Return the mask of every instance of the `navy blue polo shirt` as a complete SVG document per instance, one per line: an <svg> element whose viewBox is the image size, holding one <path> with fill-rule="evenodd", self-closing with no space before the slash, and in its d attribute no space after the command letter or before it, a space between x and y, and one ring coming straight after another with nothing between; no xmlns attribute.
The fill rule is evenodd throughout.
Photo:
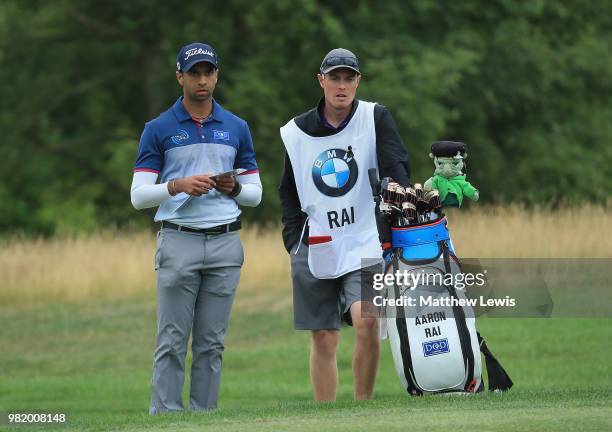
<svg viewBox="0 0 612 432"><path fill-rule="evenodd" d="M202 122L191 118L180 97L172 107L146 124L141 137L134 172L150 172L159 174L161 184L173 178L180 178L200 174L216 174L238 168L246 169L245 176L258 173L252 139L247 123L214 101L211 115ZM167 220L181 225L204 228L231 222L239 216L240 212L235 200L213 189L207 194L200 197L193 197L183 193L178 194L161 204L155 217L156 221Z"/></svg>

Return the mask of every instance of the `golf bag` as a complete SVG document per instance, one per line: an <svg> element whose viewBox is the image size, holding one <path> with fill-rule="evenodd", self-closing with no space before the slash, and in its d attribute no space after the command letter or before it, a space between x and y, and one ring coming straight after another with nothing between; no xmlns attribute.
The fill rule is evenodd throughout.
<svg viewBox="0 0 612 432"><path fill-rule="evenodd" d="M488 372L490 390L508 390L513 382L489 350L484 340L476 330L474 313L471 307L465 304L465 291L454 287L452 276L462 273L461 265L455 254L448 230L446 217L442 216L438 220L401 227L391 227L391 241L393 252L386 266L385 274L404 275L403 284L398 284L395 277L393 284L385 286L387 300L395 301L393 310L384 309L382 320L390 342L394 363L403 388L411 395L420 395L428 393L478 392L483 390L481 351L484 355Z"/></svg>
<svg viewBox="0 0 612 432"><path fill-rule="evenodd" d="M375 203L375 215L380 241L383 246L386 265L383 280L393 282L385 285L381 313L381 337L389 338L395 367L403 387L411 395L421 395L427 393L475 393L483 390L481 352L485 357L490 391L502 391L510 389L514 384L501 365L489 350L485 342L476 329L474 312L466 300L465 292L459 285L456 276L464 274L455 254L437 191L425 192L419 184L403 188L389 178L379 179L375 169L370 169L368 173Z"/></svg>

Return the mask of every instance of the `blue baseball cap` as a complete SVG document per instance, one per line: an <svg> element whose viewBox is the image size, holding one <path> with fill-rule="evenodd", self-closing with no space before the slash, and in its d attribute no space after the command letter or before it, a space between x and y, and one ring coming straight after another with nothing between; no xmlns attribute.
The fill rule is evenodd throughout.
<svg viewBox="0 0 612 432"><path fill-rule="evenodd" d="M196 42L187 45L181 48L177 57L177 70L185 72L189 71L195 64L202 62L207 62L212 64L216 68L218 68L218 57L213 47L207 44Z"/></svg>

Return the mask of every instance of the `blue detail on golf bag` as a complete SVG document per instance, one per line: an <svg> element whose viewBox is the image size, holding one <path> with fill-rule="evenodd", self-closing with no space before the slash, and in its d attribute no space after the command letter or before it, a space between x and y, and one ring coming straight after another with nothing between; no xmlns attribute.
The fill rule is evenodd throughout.
<svg viewBox="0 0 612 432"><path fill-rule="evenodd" d="M392 248L402 248L401 259L408 261L437 260L443 252L441 246L440 242L446 242L451 255L455 254L447 227L447 221L445 216L436 221L424 224L411 226L403 228L392 228L391 233L391 240Z"/></svg>

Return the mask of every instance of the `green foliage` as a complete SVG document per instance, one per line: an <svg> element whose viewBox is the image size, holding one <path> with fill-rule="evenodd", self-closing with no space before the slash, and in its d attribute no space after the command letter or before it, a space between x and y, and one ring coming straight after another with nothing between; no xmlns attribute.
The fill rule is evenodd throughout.
<svg viewBox="0 0 612 432"><path fill-rule="evenodd" d="M430 142L441 139L465 140L470 152L468 179L480 189L483 202L518 201L527 203L606 202L610 198L612 155L612 56L612 6L609 2L535 1L388 1L378 4L365 0L346 3L317 0L273 1L182 2L179 8L163 1L66 1L6 0L0 4L0 126L3 132L0 178L0 233L18 229L33 233L150 223L151 212L137 212L130 206L129 189L137 144L144 122L158 115L181 94L173 74L177 48L196 39L215 45L221 57L221 75L215 98L249 122L255 143L264 190L264 202L259 208L246 210L246 219L263 222L279 221L277 190L284 150L277 130L289 119L315 105L321 93L314 76L323 55L332 47L345 46L360 55L364 73L359 96L389 106L411 154L413 181L424 182L434 170L428 155Z"/></svg>

